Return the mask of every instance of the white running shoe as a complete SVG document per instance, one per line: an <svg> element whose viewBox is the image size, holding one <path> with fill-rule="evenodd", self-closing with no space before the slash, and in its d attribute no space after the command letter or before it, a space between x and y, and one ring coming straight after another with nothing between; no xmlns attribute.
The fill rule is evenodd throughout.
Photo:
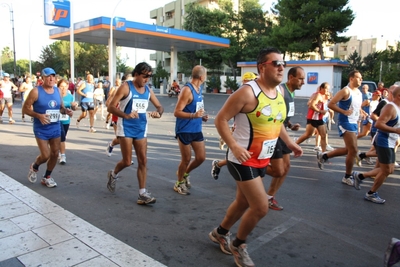
<svg viewBox="0 0 400 267"><path fill-rule="evenodd" d="M326 150L328 151L332 151L335 149L333 147L328 144L327 143Z"/></svg>
<svg viewBox="0 0 400 267"><path fill-rule="evenodd" d="M57 185L53 178L51 177L47 178L43 177L41 180L41 182L44 186L45 185L50 188L54 187L58 186Z"/></svg>
<svg viewBox="0 0 400 267"><path fill-rule="evenodd" d="M321 146L315 146L313 150L317 152L318 151L322 151L322 150Z"/></svg>
<svg viewBox="0 0 400 267"><path fill-rule="evenodd" d="M32 163L29 170L28 175L28 179L31 183L35 183L37 180L37 174L38 170L33 169L33 163Z"/></svg>
<svg viewBox="0 0 400 267"><path fill-rule="evenodd" d="M352 176L351 176L348 178L343 177L342 179L342 183L345 184L349 185L350 186L354 186L354 180Z"/></svg>
<svg viewBox="0 0 400 267"><path fill-rule="evenodd" d="M61 154L60 157L59 163L63 165L66 164L66 158L65 154Z"/></svg>
<svg viewBox="0 0 400 267"><path fill-rule="evenodd" d="M91 133L95 133L96 131L96 129L92 127L90 127L89 132Z"/></svg>

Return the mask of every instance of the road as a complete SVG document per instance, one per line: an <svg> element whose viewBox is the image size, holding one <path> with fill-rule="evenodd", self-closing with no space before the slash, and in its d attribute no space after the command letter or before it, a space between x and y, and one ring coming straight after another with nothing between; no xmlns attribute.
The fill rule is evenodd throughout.
<svg viewBox="0 0 400 267"><path fill-rule="evenodd" d="M11 177L64 208L136 249L170 267L203 266L234 266L233 257L222 253L218 246L209 240L208 234L222 219L228 206L235 196L235 182L226 169L222 169L219 180L214 180L210 174L211 161L224 158L224 152L218 149L218 136L213 123L213 119L228 96L224 95L205 94L205 108L211 119L204 126L203 130L206 140L207 160L191 174L192 187L190 196L182 196L173 191L177 167L180 160L178 145L174 137L174 124L173 110L177 99L159 95L159 99L165 108L165 112L161 120L150 120L148 140L148 189L157 199L157 203L151 206L141 206L136 204L138 189L135 164L122 172L114 195L106 189L106 174L121 157L119 148L115 148L114 154L108 158L105 153L106 145L113 137L113 131L102 127L104 122L96 121L97 132L93 134L88 133L88 123L82 122L79 130L72 123L67 142L67 165L57 165L52 175L59 185L51 190L41 185L29 183L26 177L29 166L37 155L38 151L32 132L31 122L21 123L21 103L17 101L14 107L14 118L17 122L13 125L0 124L0 170ZM286 180L276 197L280 204L284 207L283 211L269 211L248 238L249 253L257 266L381 266L385 249L390 238L400 236L399 231L400 178L398 169L389 177L378 193L387 200L383 206L362 200L373 180L367 180L360 191L340 183L344 170L344 157L336 158L323 171L318 169L312 142L302 144L305 154L300 158L291 160L292 167ZM307 99L296 99L296 114L292 121L301 123L302 127L298 133L290 132L291 137L298 136L304 132ZM331 145L336 148L343 145L335 126L329 136ZM369 141L364 139L359 142L360 150L365 151L369 146ZM271 177L265 177L264 185L268 186ZM371 167L354 167L358 170L365 171ZM231 230L234 234L238 228L236 224ZM46 166L42 165L39 173L44 172ZM78 116L80 112L75 112L74 117Z"/></svg>

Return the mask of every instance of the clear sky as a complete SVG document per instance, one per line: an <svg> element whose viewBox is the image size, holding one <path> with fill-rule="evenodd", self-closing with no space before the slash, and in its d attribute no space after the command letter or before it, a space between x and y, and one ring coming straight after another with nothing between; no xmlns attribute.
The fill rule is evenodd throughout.
<svg viewBox="0 0 400 267"><path fill-rule="evenodd" d="M27 59L38 60L41 52L42 48L52 42L49 38L49 30L53 27L44 25L43 20L43 0L0 0L0 23L2 31L0 38L0 47L1 51L6 45L13 49L12 26L10 22L10 17L9 6L13 8L14 24L15 48L17 59ZM349 36L357 35L359 38L382 37L388 39L400 40L400 32L395 19L399 14L395 0L381 0L377 2L362 0L350 0L349 3L357 17L344 35ZM152 24L154 21L150 18L150 11L171 2L173 0L150 0L146 1L128 0L70 0L72 6L74 22L77 22L101 16L111 17L115 9L114 16L124 17L128 20ZM135 62L147 61L151 63L149 59L149 52L141 50L129 49L124 49L122 56L129 55L128 65L134 66ZM264 3L264 10L269 10L274 0L262 0L259 2ZM29 47L31 50L31 57L29 57ZM135 54L137 58L135 61Z"/></svg>

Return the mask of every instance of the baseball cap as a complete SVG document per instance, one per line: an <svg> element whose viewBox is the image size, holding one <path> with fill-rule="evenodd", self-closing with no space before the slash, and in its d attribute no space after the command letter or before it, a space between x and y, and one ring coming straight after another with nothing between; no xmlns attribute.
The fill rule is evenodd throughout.
<svg viewBox="0 0 400 267"><path fill-rule="evenodd" d="M2 74L5 76L3 77L9 77L11 76L7 73Z"/></svg>
<svg viewBox="0 0 400 267"><path fill-rule="evenodd" d="M51 68L46 68L42 70L41 75L43 76L47 76L45 77L52 75L56 75L55 71Z"/></svg>
<svg viewBox="0 0 400 267"><path fill-rule="evenodd" d="M250 72L247 72L243 74L242 80L252 80L256 79L256 75L254 73Z"/></svg>

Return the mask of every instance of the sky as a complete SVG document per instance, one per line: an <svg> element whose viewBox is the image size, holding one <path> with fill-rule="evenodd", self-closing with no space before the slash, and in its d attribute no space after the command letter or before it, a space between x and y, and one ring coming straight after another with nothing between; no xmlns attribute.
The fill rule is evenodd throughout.
<svg viewBox="0 0 400 267"><path fill-rule="evenodd" d="M0 0L0 23L2 31L0 38L0 49L9 46L13 51L13 43L12 24L10 20L11 15L10 8L13 9L15 45L16 59L39 60L39 56L43 48L55 41L49 39L49 30L54 27L44 25L43 15L44 5L43 0ZM379 3L362 0L349 0L349 4L356 16L352 24L344 35L349 36L357 35L358 39L377 37L394 40L400 40L400 35L395 18L398 17L398 11L394 6L396 0L380 0ZM171 2L173 0L149 0L144 2L135 0L70 0L73 14L73 21L78 22L101 16L108 17L114 16L123 17L128 20L144 23L153 24L154 20L150 19L150 11ZM154 62L149 60L149 54L153 53L154 51L126 48L122 52L122 57L128 56L127 65L132 66L142 61L146 61L154 66ZM264 10L269 10L271 6L277 0L260 0L260 3L264 4Z"/></svg>

